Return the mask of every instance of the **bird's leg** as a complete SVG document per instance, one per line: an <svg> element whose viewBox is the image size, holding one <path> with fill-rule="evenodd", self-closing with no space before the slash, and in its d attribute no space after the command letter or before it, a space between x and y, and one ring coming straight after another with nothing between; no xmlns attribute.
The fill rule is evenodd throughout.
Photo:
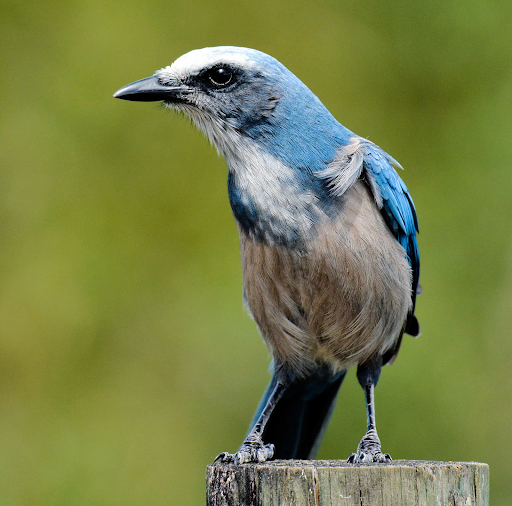
<svg viewBox="0 0 512 506"><path fill-rule="evenodd" d="M367 431L365 435L359 443L356 453L352 453L348 459L348 463L357 463L388 462L392 460L389 454L383 454L381 450L381 444L377 432L375 418L374 390L380 375L381 363L381 358L380 360L360 365L357 372L358 379L365 392L367 411Z"/></svg>
<svg viewBox="0 0 512 506"><path fill-rule="evenodd" d="M285 384L278 381L275 386L265 406L253 427L245 439L241 447L234 455L226 452L221 453L216 457L215 461L238 464L253 462L264 462L273 458L274 452L274 444L264 444L262 437L265 426L273 410L287 388Z"/></svg>

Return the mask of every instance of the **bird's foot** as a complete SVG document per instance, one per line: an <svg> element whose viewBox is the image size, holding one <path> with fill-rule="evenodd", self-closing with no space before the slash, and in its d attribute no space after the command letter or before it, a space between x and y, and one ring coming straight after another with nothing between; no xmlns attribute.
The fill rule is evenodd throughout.
<svg viewBox="0 0 512 506"><path fill-rule="evenodd" d="M380 440L375 430L371 428L361 440L357 448L357 452L350 455L347 462L353 464L381 463L392 462L392 459L389 454L382 453Z"/></svg>
<svg viewBox="0 0 512 506"><path fill-rule="evenodd" d="M249 434L237 453L231 454L227 452L222 452L215 458L214 462L231 463L236 465L245 463L260 462L264 462L273 458L274 452L274 444L264 444L260 436L259 435Z"/></svg>

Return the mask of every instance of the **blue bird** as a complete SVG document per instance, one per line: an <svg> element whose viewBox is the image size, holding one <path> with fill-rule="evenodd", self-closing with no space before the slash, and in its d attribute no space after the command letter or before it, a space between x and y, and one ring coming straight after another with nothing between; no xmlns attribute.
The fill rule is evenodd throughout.
<svg viewBox="0 0 512 506"><path fill-rule="evenodd" d="M348 461L352 463L385 462L392 458L382 451L375 420L374 390L383 365L392 363L398 354L403 333L419 336L419 325L414 313L416 296L419 292L419 254L416 236L418 226L414 205L408 190L392 166L401 166L381 148L342 126L316 97L295 75L271 56L252 49L226 46L193 50L151 76L121 88L113 97L136 101L162 101L168 108L186 113L228 162L228 196L239 232L245 303L273 357L273 377L260 403L246 439L236 454L221 453L216 460L235 463L262 462L271 459L313 459L332 412L338 391L348 369L357 365L357 377L365 393L367 409L367 431Z"/></svg>

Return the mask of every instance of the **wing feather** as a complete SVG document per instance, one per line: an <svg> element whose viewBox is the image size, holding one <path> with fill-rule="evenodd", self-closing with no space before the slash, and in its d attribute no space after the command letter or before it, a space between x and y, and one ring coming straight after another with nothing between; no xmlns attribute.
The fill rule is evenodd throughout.
<svg viewBox="0 0 512 506"><path fill-rule="evenodd" d="M375 184L369 186L378 188L382 200L381 211L388 226L405 251L413 273L412 288L412 297L414 303L418 289L420 265L419 251L416 234L419 230L416 211L412 198L405 184L394 169L393 165L401 167L393 158L376 145L368 141L360 144L363 151L363 173L374 180Z"/></svg>
<svg viewBox="0 0 512 506"><path fill-rule="evenodd" d="M354 136L349 144L338 149L336 156L326 168L317 172L318 176L327 180L332 194L340 197L360 177L364 178L367 182L386 223L394 236L404 249L412 270L412 292L413 308L406 329L409 333L419 332L419 327L413 315L416 296L420 291L419 284L420 260L416 234L419 230L415 206L406 185L399 176L393 166L403 168L396 160L376 145L369 141L360 137Z"/></svg>

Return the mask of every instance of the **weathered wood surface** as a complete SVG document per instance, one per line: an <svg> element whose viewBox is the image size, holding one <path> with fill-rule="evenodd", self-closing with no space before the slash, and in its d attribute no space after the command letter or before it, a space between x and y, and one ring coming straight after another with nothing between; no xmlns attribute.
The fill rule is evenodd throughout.
<svg viewBox="0 0 512 506"><path fill-rule="evenodd" d="M394 461L388 464L350 465L343 461L316 461L283 460L257 464L237 465L217 463L207 466L207 506L489 506L489 468L487 464L471 462Z"/></svg>

